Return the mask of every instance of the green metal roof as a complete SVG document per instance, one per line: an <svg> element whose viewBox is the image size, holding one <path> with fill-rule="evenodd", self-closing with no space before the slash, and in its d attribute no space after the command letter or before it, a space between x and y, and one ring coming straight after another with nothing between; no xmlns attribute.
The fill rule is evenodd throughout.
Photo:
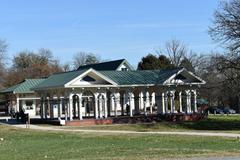
<svg viewBox="0 0 240 160"><path fill-rule="evenodd" d="M163 84L163 82L182 69L183 68L175 68L177 69L163 70L146 70L126 71L95 71L110 79L119 85L125 85L154 84ZM64 87L65 84L82 74L88 70L76 70L78 71L73 71L69 72L54 74L49 77L38 85L32 88L34 90L40 90L48 88L57 88Z"/></svg>
<svg viewBox="0 0 240 160"><path fill-rule="evenodd" d="M115 82L119 85L130 85L149 84L161 84L169 78L183 68L175 68L177 69L163 70L145 70L127 71L98 71Z"/></svg>
<svg viewBox="0 0 240 160"><path fill-rule="evenodd" d="M118 69L121 64L125 62L126 63L130 70L134 70L133 69L129 63L124 59L119 59L121 60L117 60L105 62L93 64L80 66L78 69L79 70L88 69L92 68L98 71L107 70L113 70L113 71Z"/></svg>
<svg viewBox="0 0 240 160"><path fill-rule="evenodd" d="M5 89L1 90L0 93L33 93L35 92L30 89L36 86L45 80L46 79L25 79L24 81L20 83Z"/></svg>
<svg viewBox="0 0 240 160"><path fill-rule="evenodd" d="M84 73L87 70L76 70L78 71L74 71L59 73L57 73L50 76L45 80L43 82L36 86L32 87L33 91L34 89L45 88L53 88L64 87L65 84L78 76Z"/></svg>

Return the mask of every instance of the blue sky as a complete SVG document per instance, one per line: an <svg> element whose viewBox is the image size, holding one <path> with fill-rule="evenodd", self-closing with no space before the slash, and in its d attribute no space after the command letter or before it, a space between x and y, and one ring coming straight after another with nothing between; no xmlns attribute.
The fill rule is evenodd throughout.
<svg viewBox="0 0 240 160"><path fill-rule="evenodd" d="M8 54L10 58L18 52L26 49L35 51L41 48L49 48L62 63L71 62L72 58L75 53L80 51L91 52L100 55L102 59L116 59L125 58L135 66L143 56L150 52L154 52L167 41L173 39L181 40L196 52L203 53L208 53L212 50L218 49L218 46L212 41L207 32L208 28L211 24L211 20L214 12L218 5L218 0L159 0L62 0L41 0L37 1L29 0L16 1L0 0L0 38L6 39L9 44Z"/></svg>

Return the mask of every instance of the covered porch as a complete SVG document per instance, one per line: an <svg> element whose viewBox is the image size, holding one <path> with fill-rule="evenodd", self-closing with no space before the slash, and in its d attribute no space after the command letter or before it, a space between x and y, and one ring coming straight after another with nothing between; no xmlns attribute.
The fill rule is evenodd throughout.
<svg viewBox="0 0 240 160"><path fill-rule="evenodd" d="M137 81L139 77L139 75L144 76L142 72L136 71L126 72L118 71L99 72L92 69L85 71L75 71L75 77L69 79L54 87L48 84L53 84L54 80L64 77L70 73L64 73L51 76L33 90L41 96L41 106L40 111L41 119L46 120L59 120L63 124L67 124L69 121L91 119L99 120L112 118L141 116L168 115L180 115L184 114L187 115L200 112L197 107L197 90L201 84L206 83L184 69L177 70L166 77L159 79L162 73L157 73L150 72L149 76L158 76L154 83L144 80L145 83ZM131 75L127 80L125 78L124 83L117 81L119 73ZM126 83L131 80L131 85ZM115 72L117 72L117 77Z"/></svg>

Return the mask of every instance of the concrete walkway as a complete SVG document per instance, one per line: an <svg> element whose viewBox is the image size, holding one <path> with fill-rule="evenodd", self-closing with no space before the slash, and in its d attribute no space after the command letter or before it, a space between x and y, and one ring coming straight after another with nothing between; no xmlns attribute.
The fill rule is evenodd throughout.
<svg viewBox="0 0 240 160"><path fill-rule="evenodd" d="M133 131L107 130L97 130L79 129L63 128L48 126L42 126L34 125L30 125L30 129L38 130L51 131L60 131L71 132L75 132L94 133L103 133L122 134L149 134L168 135L182 135L199 136L203 136L222 137L227 137L236 138L240 138L240 134L231 133L215 132L191 131L185 132L187 131L170 131L152 132L143 132ZM17 125L10 125L12 126L20 128L26 128L26 125L19 124Z"/></svg>

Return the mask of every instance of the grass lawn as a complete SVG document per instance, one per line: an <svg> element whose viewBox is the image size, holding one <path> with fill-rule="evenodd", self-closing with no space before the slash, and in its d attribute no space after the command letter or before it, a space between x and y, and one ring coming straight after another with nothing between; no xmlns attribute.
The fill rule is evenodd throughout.
<svg viewBox="0 0 240 160"><path fill-rule="evenodd" d="M0 142L0 159L36 159L34 160L43 159L135 159L155 159L177 157L215 156L240 156L240 140L235 138L206 137L190 136L156 135L138 135L128 134L130 135L122 134L117 135L94 133L79 133L67 132L45 131L40 131L16 128L0 125L0 138L5 139Z"/></svg>
<svg viewBox="0 0 240 160"><path fill-rule="evenodd" d="M139 131L143 132L150 131L194 131L198 130L205 131L212 131L217 132L215 131L227 132L240 133L240 115L228 115L230 116L224 115L219 115L213 116L215 115L209 115L208 119L196 122L192 122L174 123L164 122L160 123L148 124L131 124L111 125L103 125L72 127L61 127L64 128L71 128L86 129L107 130L122 130Z"/></svg>

